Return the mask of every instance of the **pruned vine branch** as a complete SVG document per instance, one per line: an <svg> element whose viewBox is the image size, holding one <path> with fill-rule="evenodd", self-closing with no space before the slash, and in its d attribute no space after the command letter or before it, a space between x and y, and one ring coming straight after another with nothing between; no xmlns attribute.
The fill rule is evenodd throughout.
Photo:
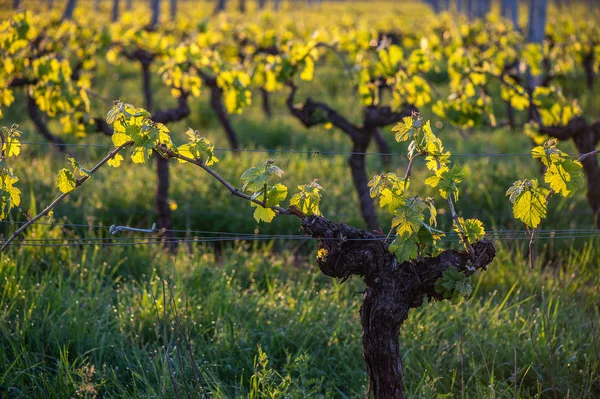
<svg viewBox="0 0 600 399"><path fill-rule="evenodd" d="M47 215L71 193L64 193L60 195L49 205L42 211L20 227L5 241L0 249L0 252L4 252L13 241L24 231L38 220ZM116 156L123 149L133 144L133 142L127 142L115 148L111 151L99 162L95 166L89 170L89 173L79 179L76 180L75 189L79 187L84 183L101 167Z"/></svg>

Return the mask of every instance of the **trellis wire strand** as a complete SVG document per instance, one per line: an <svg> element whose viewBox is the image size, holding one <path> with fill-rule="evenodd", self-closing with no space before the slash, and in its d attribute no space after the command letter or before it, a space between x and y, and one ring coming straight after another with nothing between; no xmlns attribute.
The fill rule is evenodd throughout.
<svg viewBox="0 0 600 399"><path fill-rule="evenodd" d="M307 237L304 235L264 234L241 232L218 231L202 230L170 229L159 230L158 231L175 233L196 234L200 234L223 235L241 237L265 237L274 239L290 237ZM541 229L536 231L536 236L550 235L579 234L592 234L590 235L600 234L600 230L592 229ZM101 225L68 223L35 222L34 225L56 226L69 227L79 227L97 229L109 229L109 225ZM489 231L487 234L491 236L527 234L527 230L505 229ZM27 222L2 220L0 223L9 224L23 224ZM456 231L442 232L447 235L457 235ZM118 239L126 236L112 237L110 239ZM375 237L382 237L385 235L376 235ZM105 238L96 238L99 239L107 239Z"/></svg>
<svg viewBox="0 0 600 399"><path fill-rule="evenodd" d="M77 242L55 243L41 243L19 242L11 245L11 247L70 247L93 246L109 246L116 247L142 245L161 245L165 243L173 242L182 244L185 243L202 243L229 242L241 241L236 237L215 237L213 238L200 240L196 239L160 240L125 242L106 242L102 243L94 242ZM592 235L553 237L540 237L535 239L538 240L561 239L561 240L581 238L589 238L597 236L597 234ZM503 238L496 241L529 241L530 237L514 237L512 238ZM304 236L292 239L288 238L285 240L294 241L312 240L312 237ZM244 241L258 241L271 240L266 238L252 238L254 239L245 238ZM450 242L455 243L459 240L450 240L442 239L441 242ZM384 237L380 239L354 239L357 240L383 240L387 239ZM352 242L352 239L347 240Z"/></svg>
<svg viewBox="0 0 600 399"><path fill-rule="evenodd" d="M317 155L354 155L377 156L406 157L408 154L400 153L366 152L338 151L304 150L282 149L234 149L233 148L214 148L215 151L230 152L266 153L280 153L303 154L316 156ZM46 142L39 142L21 141L20 143L24 145L56 146L75 147L79 147L112 148L112 145L108 144L78 143L66 143L58 144ZM453 153L452 156L457 157L507 157L531 157L531 153ZM576 156L574 153L569 155Z"/></svg>

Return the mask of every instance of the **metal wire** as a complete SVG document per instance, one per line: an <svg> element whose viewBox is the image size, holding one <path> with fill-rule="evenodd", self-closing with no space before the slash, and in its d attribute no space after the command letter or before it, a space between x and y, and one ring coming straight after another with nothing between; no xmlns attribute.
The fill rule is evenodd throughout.
<svg viewBox="0 0 600 399"><path fill-rule="evenodd" d="M264 153L278 153L301 154L314 156L321 155L356 155L401 157L406 158L408 154L400 153L366 152L338 151L304 150L282 149L242 149L220 148L215 148L214 151L229 152ZM457 157L479 157L483 158L487 157L491 158L518 157L531 157L531 153L454 153L450 156ZM54 146L77 147L112 148L111 144L72 143L65 143L59 144L44 142L21 141L20 143L24 145ZM578 156L578 154L568 154L572 156Z"/></svg>
<svg viewBox="0 0 600 399"><path fill-rule="evenodd" d="M275 234L265 234L240 232L200 230L172 229L158 230L164 232L184 234L201 234L231 236L237 239L244 239L256 237L263 239L294 239L307 237L305 235L299 234L295 235ZM541 237L545 236L552 237L587 235L595 235L600 234L600 230L591 229L541 229L536 231L536 236ZM70 227L79 227L97 229L109 229L111 226L87 224L67 223L35 222L34 225L40 225ZM526 230L512 229L500 229L487 232L488 236L498 237L514 235L526 235L530 234ZM124 236L114 237L107 238L98 237L88 238L70 238L72 239L58 238L52 240L105 240L109 239L113 240L136 239L132 237ZM0 223L21 225L28 222L22 222L2 220ZM446 236L456 236L459 234L453 231L443 232ZM385 237L383 234L375 234L374 238ZM138 237L141 239L147 239L147 237ZM50 240L48 239L38 239L41 240ZM371 239L362 239L365 240L373 240Z"/></svg>
<svg viewBox="0 0 600 399"><path fill-rule="evenodd" d="M179 239L143 241L111 242L105 242L101 243L84 239L79 242L63 242L59 243L49 242L37 242L21 241L10 246L13 247L70 247L93 246L103 246L120 247L142 245L162 245L166 243L207 243L224 242L247 241L270 241L274 239L266 237L246 237L241 239L238 237L212 237L214 238L195 239ZM535 239L539 241L546 240L553 240L558 239L562 240L573 239L590 238L598 236L598 234L590 234L586 235L576 235L556 237L549 236L547 237L538 237ZM501 242L508 241L529 241L530 237L512 237L510 238L503 238L496 240ZM288 241L302 241L315 240L315 238L305 236L293 238L289 237L284 240ZM346 239L349 241L387 240L383 236L382 238L364 239ZM459 240L452 240L442 239L441 242L450 243L455 243Z"/></svg>

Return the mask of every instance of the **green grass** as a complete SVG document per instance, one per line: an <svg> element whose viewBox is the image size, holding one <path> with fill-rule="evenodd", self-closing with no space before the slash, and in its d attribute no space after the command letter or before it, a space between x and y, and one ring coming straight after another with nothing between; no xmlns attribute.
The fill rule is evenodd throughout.
<svg viewBox="0 0 600 399"><path fill-rule="evenodd" d="M358 313L363 285L357 278L341 285L323 277L310 259L267 249L251 251L243 244L225 249L217 259L209 248L182 249L177 256L166 255L156 247L26 248L9 250L0 269L0 383L0 395L12 398L47 397L74 397L84 384L91 383L102 397L175 397L173 382L182 398L186 388L198 394L200 386L212 391L215 397L358 397L364 392L366 382L361 351ZM599 328L600 311L597 300L599 247L596 240L579 251L564 252L561 263L529 270L519 250L507 250L500 244L498 258L487 272L474 277L474 299L455 306L448 303L429 303L411 313L400 333L406 380L411 397L460 397L463 378L466 397L514 398L514 391L519 398L552 397L552 382L557 386L559 397L590 398L600 396L599 359L593 343ZM187 350L183 330L191 340L192 356ZM192 362L196 363L201 382L196 382ZM96 371L86 380L86 366ZM52 235L49 226L38 233ZM512 378L517 367L517 387ZM171 380L169 366L176 372Z"/></svg>
<svg viewBox="0 0 600 399"><path fill-rule="evenodd" d="M363 285L357 278L341 285L321 275L313 260L315 242L278 242L192 247L182 245L177 255L167 255L156 245L120 246L89 245L62 247L14 246L1 258L0 275L0 398L29 398L100 397L137 398L198 396L202 386L218 398L346 398L361 397L366 388L358 313ZM461 397L474 398L554 398L553 384L558 397L591 398L600 397L600 336L598 296L600 248L598 239L539 239L536 268L527 266L527 241L497 241L498 255L488 272L475 276L473 299L456 306L447 303L429 304L411 313L400 334L407 388L413 398ZM155 184L153 166L127 165L118 170L103 169L54 210L53 221L107 226L113 224L149 227L155 220L153 208ZM258 233L299 234L297 221L280 216L271 225L255 224L250 207L195 168L174 163L171 198L177 206L172 218L176 229ZM219 150L216 170L237 185L244 169L272 157L286 172L284 182L291 188L318 178L325 190L322 208L328 218L363 227L345 155L241 153L238 157ZM480 217L491 230L523 228L514 220L504 191L518 178L539 176L539 166L528 157L455 157L466 169L458 209L462 215ZM285 95L273 95L274 119L267 120L260 109L258 96L250 108L232 118L244 148L350 151L350 142L339 130L305 129L285 112ZM12 215L12 221L25 221L24 212L34 213L58 195L53 183L58 170L66 164L65 156L48 147L24 144L22 155L13 165L24 196L20 211ZM447 148L454 153L528 153L532 143L519 131L481 129L465 140L446 124L439 132ZM334 68L322 66L315 81L303 85L296 99L302 102L307 95L328 102L357 123L362 115L355 95ZM100 68L101 96L142 105L138 69L133 65ZM544 229L593 228L591 214L583 192L564 200L552 198ZM170 126L179 142L187 125L198 129L219 147L228 146L205 95L192 101L189 119ZM24 234L27 239L60 240L76 237L111 242L106 228L37 225ZM108 144L106 148L69 147L69 152L88 167L105 155L110 141L99 134L80 139L65 137L71 143ZM5 113L4 123L20 122L26 141L42 141L27 119L22 98ZM416 162L412 187L417 194L435 194L424 186L425 164ZM579 98L590 116L598 112L597 96L584 94ZM175 104L166 91L158 88L154 96L159 107ZM368 157L370 175L383 170L379 157ZM94 98L93 114L104 115L110 105ZM581 79L566 82L569 93L583 93ZM407 161L396 156L390 170L402 174ZM440 229L450 230L449 216L440 214ZM16 229L16 223L1 224L4 236ZM404 145L392 144L395 153L407 152ZM427 108L422 115L438 122ZM52 122L52 130L60 132L60 125ZM571 143L560 146L573 153ZM390 223L382 214L382 226Z"/></svg>

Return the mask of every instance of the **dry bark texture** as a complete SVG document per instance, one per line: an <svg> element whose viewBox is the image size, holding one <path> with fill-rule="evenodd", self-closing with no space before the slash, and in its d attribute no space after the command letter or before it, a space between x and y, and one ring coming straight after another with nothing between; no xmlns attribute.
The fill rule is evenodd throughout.
<svg viewBox="0 0 600 399"><path fill-rule="evenodd" d="M354 275L361 276L366 283L361 310L361 320L363 331L363 349L369 380L369 388L376 399L401 399L405 397L399 338L399 329L408 316L410 309L420 307L426 298L438 300L444 299L434 289L435 282L442 277L442 273L452 267L469 276L479 269L486 269L495 256L495 249L492 243L486 240L473 244L475 255L473 259L466 251L446 250L436 257L424 258L401 263L388 250L386 241L377 239L371 233L343 224L336 224L322 217L313 217L303 218L302 227L306 234L320 240L319 248L327 251L325 256L318 259L318 266L325 275L344 280Z"/></svg>

